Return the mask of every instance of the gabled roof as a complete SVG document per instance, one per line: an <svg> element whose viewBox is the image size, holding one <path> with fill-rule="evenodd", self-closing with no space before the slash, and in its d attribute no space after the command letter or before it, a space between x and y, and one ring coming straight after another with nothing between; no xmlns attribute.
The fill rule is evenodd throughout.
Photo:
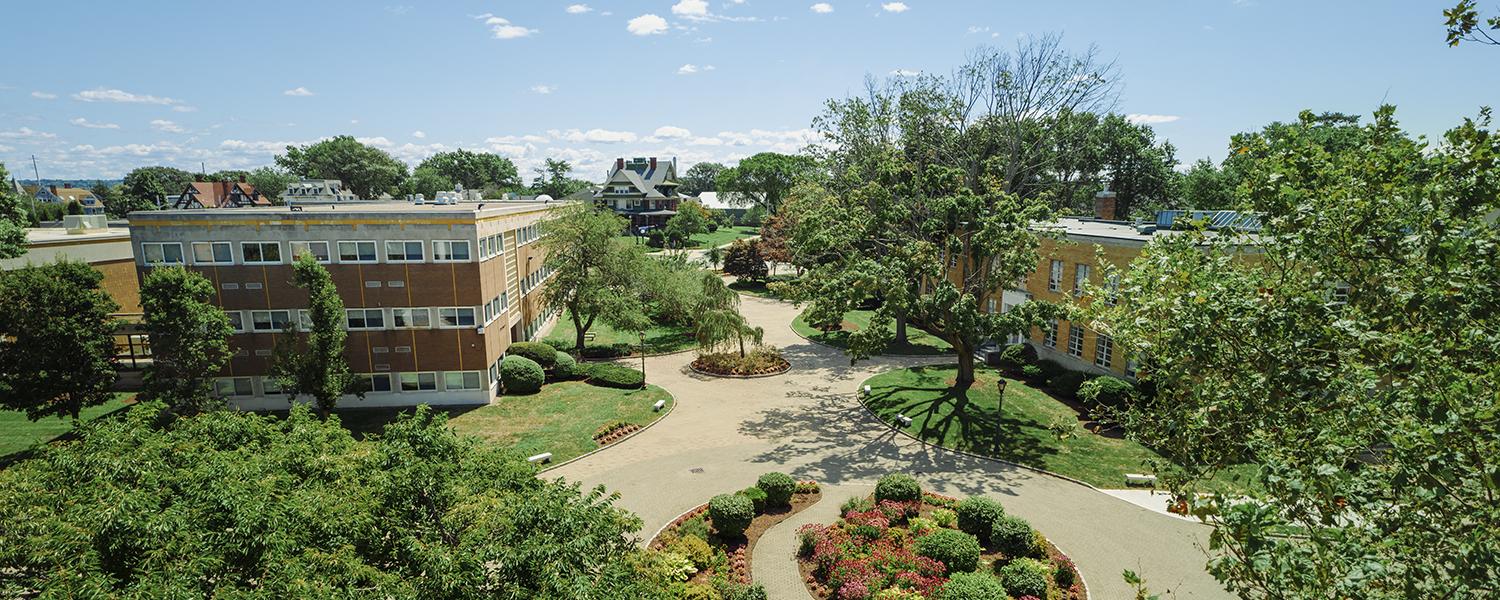
<svg viewBox="0 0 1500 600"><path fill-rule="evenodd" d="M618 159L604 185L629 185L642 193L644 198L653 199L660 199L677 196L675 189L679 184L672 180L675 175L675 161L653 159L654 163L638 158L626 162L622 159ZM595 193L595 197L602 197L602 193Z"/></svg>
<svg viewBox="0 0 1500 600"><path fill-rule="evenodd" d="M63 203L75 201L81 204L90 204L98 201L91 190L79 188L58 188L52 191L52 194L59 198Z"/></svg>
<svg viewBox="0 0 1500 600"><path fill-rule="evenodd" d="M257 193L253 185L235 182L191 182L184 189L180 198L176 204L176 208L189 208L196 205L206 208L233 208L241 206L270 206L270 201Z"/></svg>

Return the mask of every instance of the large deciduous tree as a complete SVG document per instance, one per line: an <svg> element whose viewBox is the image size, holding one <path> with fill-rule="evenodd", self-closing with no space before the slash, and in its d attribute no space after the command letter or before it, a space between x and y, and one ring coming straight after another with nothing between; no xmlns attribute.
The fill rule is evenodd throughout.
<svg viewBox="0 0 1500 600"><path fill-rule="evenodd" d="M1381 107L1372 122L1333 146L1313 113L1270 134L1237 137L1248 207L1259 213L1263 228L1251 238L1227 234L1159 236L1123 274L1116 307L1094 303L1096 326L1142 360L1143 379L1156 392L1139 398L1120 416L1129 434L1185 468L1159 466L1172 490L1213 526L1211 572L1232 591L1245 598L1466 598L1493 595L1500 572L1500 421L1495 410L1500 387L1500 227L1500 139L1491 128L1488 109L1445 135L1440 146L1409 137L1399 129L1391 107ZM1247 462L1258 466L1259 489L1244 497L1198 496L1196 483L1221 468Z"/></svg>
<svg viewBox="0 0 1500 600"><path fill-rule="evenodd" d="M496 189L502 191L509 191L519 188L522 184L517 168L511 160L492 153L471 151L460 149L452 151L436 153L421 162L417 168L429 168L455 184L462 184L464 188L473 190Z"/></svg>
<svg viewBox="0 0 1500 600"><path fill-rule="evenodd" d="M124 208L115 208L115 213L124 214L132 210L142 210L159 205L165 197L181 194L187 185L196 179L193 174L177 168L162 166L149 166L134 169L125 175L121 185L126 200Z"/></svg>
<svg viewBox="0 0 1500 600"><path fill-rule="evenodd" d="M285 418L224 410L179 419L152 403L133 408L127 418L91 421L76 441L49 447L34 458L0 471L0 597L281 598L665 598L668 591L637 569L654 555L637 547L640 519L612 504L616 496L542 478L515 451L454 434L442 413L422 406L388 426L374 439L360 443L335 419L320 421L299 405Z"/></svg>
<svg viewBox="0 0 1500 600"><path fill-rule="evenodd" d="M27 241L25 228L29 222L28 213L23 204L23 200L11 192L9 175L2 162L0 165L0 259L19 257L26 252Z"/></svg>
<svg viewBox="0 0 1500 600"><path fill-rule="evenodd" d="M388 192L394 192L407 175L407 166L379 148L361 143L352 136L343 135L303 146L287 146L285 154L275 156L276 164L292 174L302 177L340 180L349 189L362 198L371 199Z"/></svg>
<svg viewBox="0 0 1500 600"><path fill-rule="evenodd" d="M1116 195L1115 218L1128 221L1136 209L1147 211L1168 208L1174 191L1177 174L1174 169L1176 162L1174 147L1168 142L1156 143L1154 132L1149 125L1132 123L1120 115L1111 114L1101 122L1101 163L1104 181Z"/></svg>
<svg viewBox="0 0 1500 600"><path fill-rule="evenodd" d="M1238 204L1238 174L1230 169L1220 167L1207 159L1199 159L1175 182L1177 189L1174 195L1179 208L1203 210L1221 210L1235 208Z"/></svg>
<svg viewBox="0 0 1500 600"><path fill-rule="evenodd" d="M433 199L438 191L452 191L455 183L436 169L430 166L418 166L413 172L399 187L401 195L421 195L428 200Z"/></svg>
<svg viewBox="0 0 1500 600"><path fill-rule="evenodd" d="M589 182L571 177L573 168L567 161L549 158L545 158L543 165L532 170L535 174L531 186L531 191L537 195L546 194L555 199L559 199L581 190L586 189L590 186Z"/></svg>
<svg viewBox="0 0 1500 600"><path fill-rule="evenodd" d="M98 287L103 275L85 263L65 261L38 266L28 266L0 274L0 407L24 411L32 421L46 417L71 417L76 425L82 409L108 402L117 376L113 334L118 323L111 316L119 305Z"/></svg>
<svg viewBox="0 0 1500 600"><path fill-rule="evenodd" d="M153 268L141 286L141 299L145 328L150 337L153 361L147 366L144 376L144 399L161 401L179 411L192 413L215 405L213 381L231 356L227 338L233 331L225 312L213 303L217 295L213 283L203 276L180 267Z"/></svg>
<svg viewBox="0 0 1500 600"><path fill-rule="evenodd" d="M692 243L692 236L708 232L709 214L698 201L688 200L679 203L677 214L668 219L662 231L663 239L668 248L675 249L688 248Z"/></svg>
<svg viewBox="0 0 1500 600"><path fill-rule="evenodd" d="M615 239L625 227L625 220L611 212L599 210L586 203L577 203L561 209L557 215L541 225L546 233L539 243L547 253L545 261L552 272L544 287L544 303L553 309L565 311L576 331L575 350L583 352L586 334L598 319L621 330L641 331L650 326L637 289L645 258L638 249Z"/></svg>
<svg viewBox="0 0 1500 600"><path fill-rule="evenodd" d="M282 204L281 196L290 184L295 183L299 179L297 175L275 166L263 166L250 171L247 175L247 182L254 187L256 191L273 203Z"/></svg>
<svg viewBox="0 0 1500 600"><path fill-rule="evenodd" d="M272 369L272 376L290 398L309 396L314 400L319 412L326 417L335 407L344 394L354 394L362 399L365 390L360 377L352 373L344 353L347 337L345 307L326 268L309 252L298 256L293 266L294 283L308 292L310 328L305 334L287 334L276 349Z"/></svg>
<svg viewBox="0 0 1500 600"><path fill-rule="evenodd" d="M714 162L699 162L690 167L681 178L681 186L679 190L683 193L691 195L697 195L703 192L717 190L717 176L726 168L723 164Z"/></svg>
<svg viewBox="0 0 1500 600"><path fill-rule="evenodd" d="M767 214L775 214L782 201L791 190L796 181L810 172L816 163L807 156L781 154L773 152L762 152L743 159L734 167L721 170L716 179L717 191L744 194L751 198L754 204L763 208Z"/></svg>

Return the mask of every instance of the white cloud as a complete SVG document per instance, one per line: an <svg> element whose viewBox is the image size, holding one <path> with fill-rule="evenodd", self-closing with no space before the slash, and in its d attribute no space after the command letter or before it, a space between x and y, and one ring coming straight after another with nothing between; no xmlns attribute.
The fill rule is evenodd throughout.
<svg viewBox="0 0 1500 600"><path fill-rule="evenodd" d="M1128 114L1126 120L1134 124L1157 124L1168 123L1177 121L1182 117L1175 115L1137 114Z"/></svg>
<svg viewBox="0 0 1500 600"><path fill-rule="evenodd" d="M545 95L553 93L556 89L555 86L544 84L539 84L531 87L530 91L537 94Z"/></svg>
<svg viewBox="0 0 1500 600"><path fill-rule="evenodd" d="M15 150L13 146L0 145L0 152L11 152Z"/></svg>
<svg viewBox="0 0 1500 600"><path fill-rule="evenodd" d="M300 86L292 89L285 90L283 94L287 96L304 97L315 96L314 92L311 91L304 87Z"/></svg>
<svg viewBox="0 0 1500 600"><path fill-rule="evenodd" d="M826 14L834 12L834 8L830 3L824 2L819 2L810 6L810 10L815 13Z"/></svg>
<svg viewBox="0 0 1500 600"><path fill-rule="evenodd" d="M426 135L424 131L418 130L413 132L412 132L411 136L418 139L425 139Z"/></svg>
<svg viewBox="0 0 1500 600"><path fill-rule="evenodd" d="M91 90L86 90L73 94L73 99L88 102L139 103L147 104L168 105L178 104L180 101L170 98L135 94L116 89L106 89L101 87Z"/></svg>
<svg viewBox="0 0 1500 600"><path fill-rule="evenodd" d="M491 30L495 39L513 39L530 36L540 31L517 25L504 18L485 13L474 18L484 22Z"/></svg>
<svg viewBox="0 0 1500 600"><path fill-rule="evenodd" d="M492 137L486 138L485 142L489 144L516 144L524 142L527 143L545 143L551 140L544 136L529 134L519 136L513 135Z"/></svg>
<svg viewBox="0 0 1500 600"><path fill-rule="evenodd" d="M566 7L565 11L570 14L582 14L590 12L594 9L585 4L573 4Z"/></svg>
<svg viewBox="0 0 1500 600"><path fill-rule="evenodd" d="M900 13L907 11L910 7L903 2L897 1L895 2L890 2L881 4L881 9L887 12Z"/></svg>
<svg viewBox="0 0 1500 600"><path fill-rule="evenodd" d="M690 130L684 128L672 126L663 126L656 129L652 134L659 138L675 139L680 138L687 138L692 136Z"/></svg>
<svg viewBox="0 0 1500 600"><path fill-rule="evenodd" d="M596 128L585 131L581 131L577 129L559 130L549 130L548 133L554 138L569 142L614 143L629 143L634 142L639 138L635 133L624 131L613 131Z"/></svg>
<svg viewBox="0 0 1500 600"><path fill-rule="evenodd" d="M904 78L909 77L915 77L921 75L921 71L917 70L903 69L896 69L889 72L889 75L896 77L900 77Z"/></svg>
<svg viewBox="0 0 1500 600"><path fill-rule="evenodd" d="M673 14L691 18L697 17L706 18L709 14L707 0L681 0L672 6L671 10Z"/></svg>
<svg viewBox="0 0 1500 600"><path fill-rule="evenodd" d="M724 141L716 137L694 137L687 142L691 146L720 146L724 145Z"/></svg>
<svg viewBox="0 0 1500 600"><path fill-rule="evenodd" d="M654 14L645 14L629 20L627 23L627 30L632 34L640 36L653 35L665 33L668 28L666 20L659 16Z"/></svg>
<svg viewBox="0 0 1500 600"><path fill-rule="evenodd" d="M47 100L55 99L58 97L56 94L38 91L33 91L30 95L35 98Z"/></svg>
<svg viewBox="0 0 1500 600"><path fill-rule="evenodd" d="M166 120L159 119L150 121L150 125L157 130L170 133L183 133L187 130L172 121Z"/></svg>
<svg viewBox="0 0 1500 600"><path fill-rule="evenodd" d="M0 131L0 138L21 139L48 139L55 138L56 134L32 130L26 127L22 127L14 131Z"/></svg>
<svg viewBox="0 0 1500 600"><path fill-rule="evenodd" d="M177 112L184 113L195 112L198 110L196 107L183 105L176 105L178 106L173 106L172 111Z"/></svg>
<svg viewBox="0 0 1500 600"><path fill-rule="evenodd" d="M987 26L969 26L967 29L967 33L972 34L991 32L991 28Z"/></svg>
<svg viewBox="0 0 1500 600"><path fill-rule="evenodd" d="M676 71L678 75L689 75L698 73L699 69L696 65L689 63L690 64L685 64L680 67Z"/></svg>
<svg viewBox="0 0 1500 600"><path fill-rule="evenodd" d="M112 123L106 123L90 122L84 118L81 117L70 120L73 125L86 128L97 129L119 129L119 125Z"/></svg>

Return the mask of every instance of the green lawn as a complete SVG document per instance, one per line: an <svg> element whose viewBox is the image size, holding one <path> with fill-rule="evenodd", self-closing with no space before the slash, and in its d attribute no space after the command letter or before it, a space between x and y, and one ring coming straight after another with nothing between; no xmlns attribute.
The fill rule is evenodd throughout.
<svg viewBox="0 0 1500 600"><path fill-rule="evenodd" d="M908 343L903 345L893 344L887 348L887 355L940 355L953 353L951 344L914 325L908 325ZM825 333L807 324L803 314L792 321L794 331L815 341L845 349L850 330L842 330ZM844 318L847 323L857 329L868 327L873 311L857 310L846 314Z"/></svg>
<svg viewBox="0 0 1500 600"><path fill-rule="evenodd" d="M22 411L0 411L0 459L28 449L37 443L51 440L69 431L73 427L69 418L46 418L33 422ZM88 421L114 412L127 406L126 400L134 397L133 393L116 393L115 398L102 405L85 409L81 413L82 420Z"/></svg>
<svg viewBox="0 0 1500 600"><path fill-rule="evenodd" d="M737 292L764 298L781 299L781 297L771 292L767 287L767 283L772 282L782 282L793 281L798 278L794 275L778 275L769 277L767 281L745 281L737 280L727 286Z"/></svg>
<svg viewBox="0 0 1500 600"><path fill-rule="evenodd" d="M690 248L706 248L725 245L737 240L759 235L759 227L751 226L733 226L731 227L722 227L713 232L693 236ZM645 238L627 234L616 237L617 239L629 244L645 245ZM659 249L648 249L652 251L659 251Z"/></svg>
<svg viewBox="0 0 1500 600"><path fill-rule="evenodd" d="M657 325L646 331L646 346L648 353L652 354L681 351L695 347L696 343L692 331L689 327L677 325ZM600 345L627 344L632 348L632 352L638 354L640 340L638 332L616 330L597 319L588 331L596 336L589 344ZM552 331L545 339L563 341L571 346L576 340L576 329L569 314L564 314L558 320Z"/></svg>
<svg viewBox="0 0 1500 600"><path fill-rule="evenodd" d="M994 369L979 368L976 382L963 399L956 396L949 387L957 373L955 365L896 370L878 375L864 382L872 389L866 404L887 423L895 424L895 416L902 413L913 421L903 430L930 443L1011 461L1072 477L1102 488L1124 488L1124 474L1151 472L1145 461L1160 457L1151 450L1130 440L1091 433L1078 424L1077 413L1070 407L1021 381L1008 379L998 447L996 443L996 382L999 375ZM1247 470L1221 476L1207 485L1211 490L1242 491L1249 485ZM1073 425L1072 436L1062 440L1049 427L1055 425Z"/></svg>
<svg viewBox="0 0 1500 600"><path fill-rule="evenodd" d="M577 381L546 384L537 394L501 396L494 404L478 407L459 407L444 409L450 416L449 425L460 435L479 437L487 442L510 447L527 456L552 451L554 465L598 448L592 436L601 425L618 418L642 427L655 421L671 407L673 401L668 393L653 385L644 390L628 390L600 387ZM360 436L382 431L384 425L412 408L398 409L355 409L338 412L341 423ZM659 400L667 400L667 408L655 413L651 407Z"/></svg>

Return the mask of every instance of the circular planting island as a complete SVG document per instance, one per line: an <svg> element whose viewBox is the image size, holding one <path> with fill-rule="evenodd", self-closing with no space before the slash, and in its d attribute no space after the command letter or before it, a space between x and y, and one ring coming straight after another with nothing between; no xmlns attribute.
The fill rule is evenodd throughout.
<svg viewBox="0 0 1500 600"><path fill-rule="evenodd" d="M746 378L768 377L782 374L790 370L790 364L776 348L760 347L747 352L743 357L737 352L701 353L689 366L694 372L715 377Z"/></svg>
<svg viewBox="0 0 1500 600"><path fill-rule="evenodd" d="M1071 560L1021 519L1006 514L1000 503L982 496L961 500L921 491L914 478L899 474L882 478L873 496L849 499L840 509L841 518L833 524L809 524L798 530L798 563L809 592L817 599L868 599L875 598L955 600L1005 599L1082 600L1088 598L1086 587Z"/></svg>
<svg viewBox="0 0 1500 600"><path fill-rule="evenodd" d="M649 544L650 548L661 552L664 560L682 564L683 597L693 598L731 597L733 589L751 584L751 559L755 544L768 529L820 501L822 492L814 481L796 481L787 475L773 472L762 475L756 485L739 492L714 497L710 502L686 512L661 530Z"/></svg>

